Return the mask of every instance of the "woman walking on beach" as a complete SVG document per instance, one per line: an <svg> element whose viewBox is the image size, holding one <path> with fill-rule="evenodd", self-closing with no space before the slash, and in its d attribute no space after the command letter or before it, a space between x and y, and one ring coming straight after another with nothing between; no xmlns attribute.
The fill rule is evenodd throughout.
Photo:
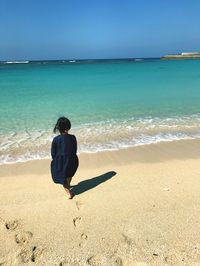
<svg viewBox="0 0 200 266"><path fill-rule="evenodd" d="M68 194L70 199L72 199L73 195L71 191L70 190L70 183L78 167L79 163L77 155L76 156L77 150L77 143L76 138L75 136L68 133L71 127L71 123L70 120L65 117L60 117L57 121L57 122L53 130L55 134L58 130L61 134L53 138L51 149L52 162L51 163L51 172L52 178L55 183L62 184L65 190Z"/></svg>

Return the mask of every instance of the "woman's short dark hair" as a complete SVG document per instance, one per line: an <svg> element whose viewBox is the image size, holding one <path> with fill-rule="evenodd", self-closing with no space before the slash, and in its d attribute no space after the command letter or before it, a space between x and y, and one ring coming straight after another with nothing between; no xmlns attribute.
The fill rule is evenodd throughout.
<svg viewBox="0 0 200 266"><path fill-rule="evenodd" d="M65 133L63 132L67 131L71 129L71 123L69 119L65 117L60 117L57 121L57 122L54 128L53 132L56 133L57 129L60 133Z"/></svg>

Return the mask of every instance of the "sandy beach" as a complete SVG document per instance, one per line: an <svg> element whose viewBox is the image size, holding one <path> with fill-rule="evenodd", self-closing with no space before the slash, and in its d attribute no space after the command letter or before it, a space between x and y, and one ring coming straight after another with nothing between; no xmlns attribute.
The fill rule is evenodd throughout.
<svg viewBox="0 0 200 266"><path fill-rule="evenodd" d="M80 167L72 181L74 198L69 200L63 188L52 182L49 170L49 160L31 161L24 163L0 165L0 265L55 265L59 266L92 265L120 266L137 265L200 265L200 175L200 140L185 140L140 146L124 150L79 155Z"/></svg>

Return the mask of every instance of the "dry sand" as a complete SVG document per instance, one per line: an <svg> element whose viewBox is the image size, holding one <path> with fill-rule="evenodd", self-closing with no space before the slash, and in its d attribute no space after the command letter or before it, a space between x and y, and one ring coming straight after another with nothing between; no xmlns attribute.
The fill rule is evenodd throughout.
<svg viewBox="0 0 200 266"><path fill-rule="evenodd" d="M200 265L200 140L189 140L142 146L125 150L80 155L80 168L73 180L75 197L70 201L61 185L53 184L49 171L49 160L44 160L0 166L0 265L55 265L59 266L92 265L120 266L137 265Z"/></svg>

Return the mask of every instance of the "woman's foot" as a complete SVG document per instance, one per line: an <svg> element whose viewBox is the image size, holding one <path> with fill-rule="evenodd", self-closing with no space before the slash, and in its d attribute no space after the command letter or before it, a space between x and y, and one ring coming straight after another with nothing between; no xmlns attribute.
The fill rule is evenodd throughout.
<svg viewBox="0 0 200 266"><path fill-rule="evenodd" d="M73 198L73 195L71 191L69 191L71 190L65 187L64 188L65 190L69 196L68 198L71 199Z"/></svg>

